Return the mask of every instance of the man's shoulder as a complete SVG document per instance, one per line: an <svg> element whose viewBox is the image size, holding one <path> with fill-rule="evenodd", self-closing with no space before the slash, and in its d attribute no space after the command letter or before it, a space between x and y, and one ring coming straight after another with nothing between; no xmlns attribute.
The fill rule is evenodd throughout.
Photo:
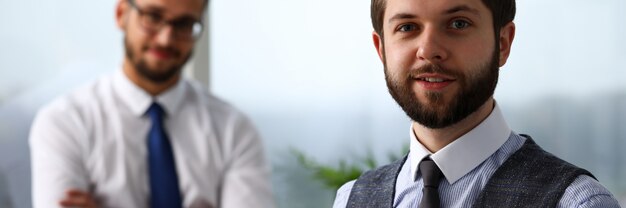
<svg viewBox="0 0 626 208"><path fill-rule="evenodd" d="M531 181L543 184L543 189L549 185L554 186L550 191L556 191L568 185L579 175L587 175L593 177L593 175L588 171L570 163L546 151L536 144L532 138L526 135L520 135L527 138L523 145L508 158L496 171L491 178L489 184L496 183L509 183L509 180L513 178L523 181Z"/></svg>
<svg viewBox="0 0 626 208"><path fill-rule="evenodd" d="M542 148L528 135L520 135L527 138L523 146L512 155L511 158L502 166L511 166L517 168L521 168L525 167L529 168L528 171L535 172L539 171L547 173L556 173L554 172L562 173L565 171L571 171L574 176L585 174L594 177L588 171L566 161ZM564 175L555 174L555 176L561 177Z"/></svg>
<svg viewBox="0 0 626 208"><path fill-rule="evenodd" d="M531 147L526 149L536 154L528 154L540 162L536 163L538 167L533 169L533 173L538 173L533 178L544 178L543 186L548 186L548 184L560 184L554 182L562 181L561 184L566 187L561 193L561 197L558 203L558 207L619 207L619 204L610 191L603 186L589 171L556 156L544 150L530 140ZM552 185L551 192L562 189Z"/></svg>
<svg viewBox="0 0 626 208"><path fill-rule="evenodd" d="M524 205L535 207L555 206L566 190L574 180L581 176L594 177L591 173L585 170L563 160L547 152L537 145L530 136L522 135L527 138L523 146L507 159L496 171L490 179L477 199L476 204L478 207L487 206L493 206L498 207L504 204L513 204Z"/></svg>
<svg viewBox="0 0 626 208"><path fill-rule="evenodd" d="M619 203L609 191L595 179L587 175L580 175L568 186L559 202L558 207L604 207L619 207Z"/></svg>
<svg viewBox="0 0 626 208"><path fill-rule="evenodd" d="M38 117L45 116L68 116L86 111L93 107L102 106L100 105L94 105L111 96L106 94L111 92L111 75L108 76L103 76L97 79L81 85L73 89L58 96L40 108L37 114Z"/></svg>
<svg viewBox="0 0 626 208"><path fill-rule="evenodd" d="M90 121L91 115L98 111L106 105L101 102L104 96L106 90L104 90L110 81L108 77L102 77L96 80L75 88L56 97L46 104L39 108L32 123L29 136L33 142L40 142L40 140L50 138L54 135L59 138L69 138L76 135L84 136L87 128L92 122Z"/></svg>

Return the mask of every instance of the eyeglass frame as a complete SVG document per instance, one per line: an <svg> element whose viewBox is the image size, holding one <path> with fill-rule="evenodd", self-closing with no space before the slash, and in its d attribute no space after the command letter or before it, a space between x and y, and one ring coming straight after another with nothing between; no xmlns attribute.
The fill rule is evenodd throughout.
<svg viewBox="0 0 626 208"><path fill-rule="evenodd" d="M192 25L190 34L189 39L185 38L181 38L181 32L182 30L180 24L181 24L180 20L165 20L160 13L158 16L158 20L155 22L153 27L146 26L146 22L151 20L145 20L146 18L150 18L152 14L152 16L156 16L154 12L150 12L146 11L138 6L134 0L128 0L127 2L138 12L139 16L139 21L142 27L147 31L151 33L157 33L166 25L171 26L173 31L174 37L179 39L186 40L196 40L200 37L204 30L204 28L202 20L194 20Z"/></svg>

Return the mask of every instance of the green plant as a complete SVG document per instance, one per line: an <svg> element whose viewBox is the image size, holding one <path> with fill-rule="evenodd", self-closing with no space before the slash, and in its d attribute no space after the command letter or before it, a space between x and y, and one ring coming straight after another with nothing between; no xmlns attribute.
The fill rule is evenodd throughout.
<svg viewBox="0 0 626 208"><path fill-rule="evenodd" d="M324 186L330 189L335 190L339 189L343 184L356 179L365 171L378 167L378 163L375 158L372 152L368 151L366 155L357 159L353 162L349 162L345 159L340 159L337 166L321 164L307 156L302 152L293 148L291 153L296 156L298 163L307 169L313 172L313 178L324 184ZM408 144L405 144L401 152L391 152L387 154L389 162L397 160L404 156L408 150Z"/></svg>

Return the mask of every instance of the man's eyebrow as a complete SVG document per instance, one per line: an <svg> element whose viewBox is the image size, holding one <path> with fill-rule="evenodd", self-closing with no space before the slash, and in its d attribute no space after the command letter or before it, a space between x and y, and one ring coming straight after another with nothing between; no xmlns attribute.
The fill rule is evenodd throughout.
<svg viewBox="0 0 626 208"><path fill-rule="evenodd" d="M191 14L183 14L179 16L177 16L172 18L173 21L189 21L187 20L196 21L201 21L201 19ZM161 15L166 15L164 14L166 10L162 7L160 6L148 5L144 10L144 11L149 12L157 13Z"/></svg>
<svg viewBox="0 0 626 208"><path fill-rule="evenodd" d="M452 8L445 11L444 10L444 14L451 14L459 12L469 12L474 14L478 16L480 16L480 12L476 9L473 8L466 5L461 5L453 7Z"/></svg>
<svg viewBox="0 0 626 208"><path fill-rule="evenodd" d="M444 11L443 13L446 14L451 14L459 12L469 12L478 16L481 16L479 11L467 5L459 5ZM388 23L398 20L405 19L411 19L416 18L419 16L413 14L407 13L399 13L389 18Z"/></svg>
<svg viewBox="0 0 626 208"><path fill-rule="evenodd" d="M153 12L157 13L161 13L164 12L165 9L163 7L154 5L147 5L143 7L139 7L141 8L145 11Z"/></svg>
<svg viewBox="0 0 626 208"><path fill-rule="evenodd" d="M417 18L417 16L412 14L406 13L399 13L391 17L388 21L389 23L397 20L406 19L412 19Z"/></svg>

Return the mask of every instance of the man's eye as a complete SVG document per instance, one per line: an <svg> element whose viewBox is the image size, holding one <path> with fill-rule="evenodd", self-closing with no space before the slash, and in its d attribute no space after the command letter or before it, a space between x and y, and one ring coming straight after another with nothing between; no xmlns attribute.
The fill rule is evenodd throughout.
<svg viewBox="0 0 626 208"><path fill-rule="evenodd" d="M179 28L177 29L190 30L194 27L195 21L188 21L185 20L181 21L177 21L173 22L174 27Z"/></svg>
<svg viewBox="0 0 626 208"><path fill-rule="evenodd" d="M401 32L406 32L413 31L417 29L417 26L413 24L403 24L405 25L401 25L397 30Z"/></svg>
<svg viewBox="0 0 626 208"><path fill-rule="evenodd" d="M468 21L462 20L456 20L452 22L451 21L450 28L457 29L462 29L466 28L470 26L470 23Z"/></svg>
<svg viewBox="0 0 626 208"><path fill-rule="evenodd" d="M150 23L158 23L162 21L162 18L160 14L154 13L146 13L145 17L146 21L148 21Z"/></svg>

